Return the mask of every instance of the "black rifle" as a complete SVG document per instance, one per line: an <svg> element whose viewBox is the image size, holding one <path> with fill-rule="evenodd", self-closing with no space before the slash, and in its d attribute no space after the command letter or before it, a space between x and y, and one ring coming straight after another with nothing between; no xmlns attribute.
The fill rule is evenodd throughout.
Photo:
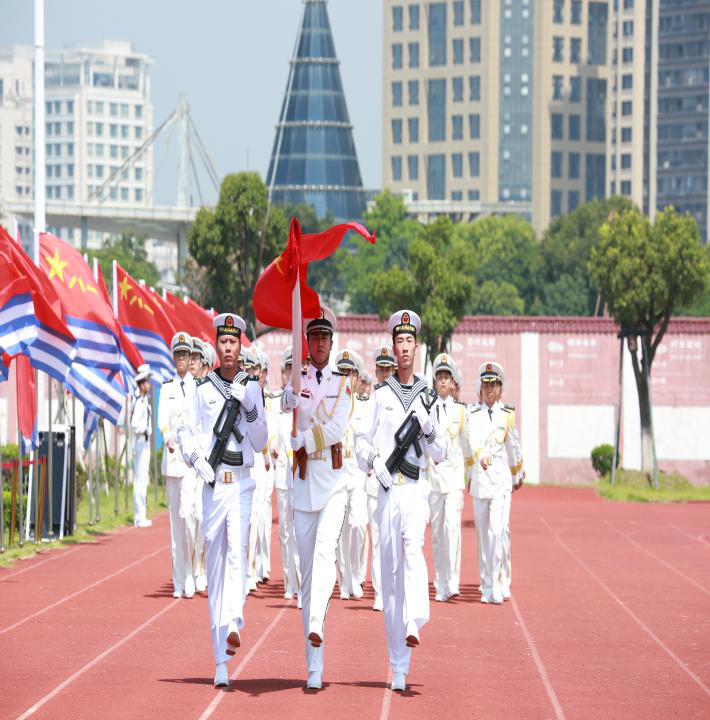
<svg viewBox="0 0 710 720"><path fill-rule="evenodd" d="M244 439L236 424L240 409L240 403L236 398L232 397L226 400L214 426L213 431L216 436L216 440L212 448L208 462L214 471L220 463L224 454L231 433L233 433L240 444ZM210 484L213 488L215 483L214 480Z"/></svg>
<svg viewBox="0 0 710 720"><path fill-rule="evenodd" d="M391 475L398 471L410 447L414 446L417 457L421 457L423 452L419 440L419 436L421 432L421 427L416 414L412 411L405 419L394 435L395 447L385 463L387 468ZM425 390L422 399L425 408L429 412L435 401L437 396L435 391ZM431 394L429 402L425 399L427 394Z"/></svg>

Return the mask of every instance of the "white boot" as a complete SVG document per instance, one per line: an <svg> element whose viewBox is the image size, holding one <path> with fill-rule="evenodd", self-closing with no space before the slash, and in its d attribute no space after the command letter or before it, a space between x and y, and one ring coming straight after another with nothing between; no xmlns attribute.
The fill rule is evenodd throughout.
<svg viewBox="0 0 710 720"><path fill-rule="evenodd" d="M216 670L214 680L214 687L229 687L229 680L228 667L226 662L216 664Z"/></svg>
<svg viewBox="0 0 710 720"><path fill-rule="evenodd" d="M319 671L310 671L307 678L306 688L311 689L322 689L322 673Z"/></svg>
<svg viewBox="0 0 710 720"><path fill-rule="evenodd" d="M406 677L405 673L401 672L397 672L393 674L393 678L391 684L391 690L396 691L404 692L406 688Z"/></svg>

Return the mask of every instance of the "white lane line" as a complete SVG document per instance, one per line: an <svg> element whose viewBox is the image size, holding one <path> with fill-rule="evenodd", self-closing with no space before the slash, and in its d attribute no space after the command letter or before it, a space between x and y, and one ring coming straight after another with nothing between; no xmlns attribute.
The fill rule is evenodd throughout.
<svg viewBox="0 0 710 720"><path fill-rule="evenodd" d="M693 535L678 527L672 524L668 523L668 526L672 528L683 535L704 545L710 548L710 542L706 541L703 536L697 536Z"/></svg>
<svg viewBox="0 0 710 720"><path fill-rule="evenodd" d="M634 540L630 537L631 533L625 533L612 525L607 521L605 521L608 526L624 537L635 547L648 555L655 560L675 573L700 590L710 596L710 591L702 585L697 582L692 578L676 568L651 551L644 547L638 542Z"/></svg>
<svg viewBox="0 0 710 720"><path fill-rule="evenodd" d="M514 597L511 597L512 606L521 630L529 648L541 679L553 708L556 716L557 720L565 720L565 716L540 656L537 650L535 642L528 629L518 605Z"/></svg>
<svg viewBox="0 0 710 720"><path fill-rule="evenodd" d="M176 605L182 601L179 599L175 599L168 605L152 616L129 634L113 645L108 648L70 676L37 702L20 716L17 720L24 720L32 715L39 709L55 697L65 688L84 673L134 637L157 619Z"/></svg>
<svg viewBox="0 0 710 720"><path fill-rule="evenodd" d="M163 552L170 546L166 544L149 554L100 579L81 589L72 593L3 629L0 629L0 635L11 631L16 628L33 619L93 588L103 583L162 552Z"/></svg>
<svg viewBox="0 0 710 720"><path fill-rule="evenodd" d="M393 675L390 667L388 671L387 680L387 685L383 697L380 715L380 720L386 720L388 719L393 692L391 689L391 684Z"/></svg>
<svg viewBox="0 0 710 720"><path fill-rule="evenodd" d="M293 601L289 601L289 603L281 609L262 633L258 639L241 661L230 677L231 681L236 680L247 664L262 645L288 609L293 605ZM201 715L199 720L205 720L211 716L227 694L227 692L219 692Z"/></svg>
<svg viewBox="0 0 710 720"><path fill-rule="evenodd" d="M605 591L654 641L679 667L685 673L704 691L706 695L710 696L710 689L696 674L692 672L682 660L639 618L581 559L559 536L555 531L542 516L541 520L559 543L578 563Z"/></svg>

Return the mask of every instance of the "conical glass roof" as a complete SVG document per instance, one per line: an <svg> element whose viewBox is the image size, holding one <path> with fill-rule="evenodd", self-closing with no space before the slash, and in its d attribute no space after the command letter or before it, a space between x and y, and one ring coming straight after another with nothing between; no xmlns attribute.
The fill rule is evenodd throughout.
<svg viewBox="0 0 710 720"><path fill-rule="evenodd" d="M365 210L365 197L335 50L325 0L306 0L302 19L274 143L267 179L273 203L307 203L313 205L321 218L330 212L336 220L357 220Z"/></svg>

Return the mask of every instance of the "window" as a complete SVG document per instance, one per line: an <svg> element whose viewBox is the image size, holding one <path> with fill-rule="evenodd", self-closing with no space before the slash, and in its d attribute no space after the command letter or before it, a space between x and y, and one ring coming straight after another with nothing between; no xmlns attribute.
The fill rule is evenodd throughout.
<svg viewBox="0 0 710 720"><path fill-rule="evenodd" d="M99 122L95 123L95 132L96 136L102 137L104 133L104 123L102 122Z"/></svg>
<svg viewBox="0 0 710 720"><path fill-rule="evenodd" d="M480 75L474 75L469 77L469 101L480 101Z"/></svg>
<svg viewBox="0 0 710 720"><path fill-rule="evenodd" d="M51 178L53 175L53 166L51 165L47 165L46 168L46 177Z"/></svg>
<svg viewBox="0 0 710 720"><path fill-rule="evenodd" d="M629 74L622 75L622 89L632 89L633 85L633 75Z"/></svg>
<svg viewBox="0 0 710 720"><path fill-rule="evenodd" d="M142 119L143 115L143 109L142 105L136 105L135 108L135 118L138 119Z"/></svg>
<svg viewBox="0 0 710 720"><path fill-rule="evenodd" d="M127 125L121 125L121 138L124 139L128 139L129 135L129 126Z"/></svg>
<svg viewBox="0 0 710 720"><path fill-rule="evenodd" d="M109 125L110 131L110 137L113 138L117 138L118 136L118 125L116 124L111 124Z"/></svg>
<svg viewBox="0 0 710 720"><path fill-rule="evenodd" d="M103 115L104 113L104 102L102 101L96 101L95 104L95 113L98 115Z"/></svg>
<svg viewBox="0 0 710 720"><path fill-rule="evenodd" d="M468 198L468 200L473 201L479 200L480 198L480 191L478 190L469 190L467 194Z"/></svg>
<svg viewBox="0 0 710 720"><path fill-rule="evenodd" d="M463 77L454 77L452 80L453 102L463 102Z"/></svg>
<svg viewBox="0 0 710 720"><path fill-rule="evenodd" d="M589 77L587 81L586 135L586 141L602 142L606 141L606 79L596 78Z"/></svg>
<svg viewBox="0 0 710 720"><path fill-rule="evenodd" d="M473 114L469 114L469 138L473 140L474 139L480 139L480 115L476 113Z"/></svg>
<svg viewBox="0 0 710 720"><path fill-rule="evenodd" d="M461 178L463 175L463 157L461 153L455 153L451 155L452 159L452 171L453 177L457 178Z"/></svg>
<svg viewBox="0 0 710 720"><path fill-rule="evenodd" d="M453 22L454 26L463 26L464 22L464 4L463 0L454 0L453 8L454 12L454 18Z"/></svg>
<svg viewBox="0 0 710 720"><path fill-rule="evenodd" d="M72 163L68 163L66 167L68 177L73 178L74 176L74 166Z"/></svg>
<svg viewBox="0 0 710 720"><path fill-rule="evenodd" d="M110 145L109 152L109 157L113 159L117 159L118 157L118 146L116 145Z"/></svg>
<svg viewBox="0 0 710 720"><path fill-rule="evenodd" d="M409 5L408 9L409 15L409 30L418 30L419 28L420 10L419 5Z"/></svg>
<svg viewBox="0 0 710 720"><path fill-rule="evenodd" d="M74 133L74 121L70 121L66 123L66 131L68 135L73 135Z"/></svg>
<svg viewBox="0 0 710 720"><path fill-rule="evenodd" d="M52 103L50 102L46 102L46 113L47 115L51 115L52 113Z"/></svg>
<svg viewBox="0 0 710 720"><path fill-rule="evenodd" d="M464 60L464 48L463 39L457 38L452 41L453 60L453 64L458 65L463 64Z"/></svg>
<svg viewBox="0 0 710 720"><path fill-rule="evenodd" d="M480 63L481 59L481 37L469 37L470 63Z"/></svg>
<svg viewBox="0 0 710 720"><path fill-rule="evenodd" d="M392 179L395 183L401 181L402 165L402 161L401 156L393 156L391 159L391 163Z"/></svg>
<svg viewBox="0 0 710 720"><path fill-rule="evenodd" d="M415 117L408 119L408 127L409 143L419 143L419 119Z"/></svg>
<svg viewBox="0 0 710 720"><path fill-rule="evenodd" d="M110 199L113 200L117 200L118 198L118 190L115 186L110 189Z"/></svg>
<svg viewBox="0 0 710 720"><path fill-rule="evenodd" d="M393 6L392 11L393 20L393 24L392 28L394 32L399 32L403 30L403 6Z"/></svg>
<svg viewBox="0 0 710 720"><path fill-rule="evenodd" d="M143 127L141 126L136 126L135 129L135 139L137 140L141 140L143 135Z"/></svg>
<svg viewBox="0 0 710 720"><path fill-rule="evenodd" d="M73 114L74 112L74 104L73 100L68 100L67 103L67 114Z"/></svg>
<svg viewBox="0 0 710 720"><path fill-rule="evenodd" d="M632 165L631 156L631 154L622 154L621 157L621 168L624 169L630 169Z"/></svg>
<svg viewBox="0 0 710 720"><path fill-rule="evenodd" d="M557 75L553 75L552 79L553 83L553 100L563 100L563 84L564 80L563 76Z"/></svg>
<svg viewBox="0 0 710 720"><path fill-rule="evenodd" d="M588 63L592 65L605 65L607 62L607 28L608 6L606 2L590 2L588 9L588 21L587 25L588 33Z"/></svg>
<svg viewBox="0 0 710 720"><path fill-rule="evenodd" d="M572 0L571 5L571 24L576 25L582 25L582 0Z"/></svg>
<svg viewBox="0 0 710 720"><path fill-rule="evenodd" d="M116 103L111 103L109 104L109 108L110 116L113 117L117 117L118 115L118 104Z"/></svg>
<svg viewBox="0 0 710 720"><path fill-rule="evenodd" d="M572 152L568 154L568 177L571 179L578 179L580 176L580 157L579 153Z"/></svg>
<svg viewBox="0 0 710 720"><path fill-rule="evenodd" d="M391 86L392 90L392 107L402 107L402 82L392 82Z"/></svg>
<svg viewBox="0 0 710 720"><path fill-rule="evenodd" d="M560 216L562 213L562 192L558 190L552 190L550 204L551 202L551 216L554 217Z"/></svg>
<svg viewBox="0 0 710 720"><path fill-rule="evenodd" d="M104 145L102 144L98 144L98 142L95 146L95 153L96 157L100 157L103 158L104 156Z"/></svg>
<svg viewBox="0 0 710 720"><path fill-rule="evenodd" d="M402 119L394 119L391 121L392 139L392 144L402 144Z"/></svg>
<svg viewBox="0 0 710 720"><path fill-rule="evenodd" d="M479 177L480 173L480 156L479 152L469 152L468 155L469 173L469 177Z"/></svg>
<svg viewBox="0 0 710 720"><path fill-rule="evenodd" d="M551 154L551 178L562 178L562 170L563 158L562 153L558 151L552 151Z"/></svg>
<svg viewBox="0 0 710 720"><path fill-rule="evenodd" d="M581 60L581 39L577 38L571 38L570 43L570 62L575 63L579 63Z"/></svg>
<svg viewBox="0 0 710 720"><path fill-rule="evenodd" d="M419 105L419 81L415 80L410 80L408 82L408 86L409 106L415 106Z"/></svg>
<svg viewBox="0 0 710 720"><path fill-rule="evenodd" d="M463 115L452 115L452 140L463 140Z"/></svg>
<svg viewBox="0 0 710 720"><path fill-rule="evenodd" d="M632 140L632 127L625 127L621 129L621 143L630 143Z"/></svg>
<svg viewBox="0 0 710 720"><path fill-rule="evenodd" d="M53 190L52 186L47 186L46 189L46 195L47 199L52 199L53 195Z"/></svg>
<svg viewBox="0 0 710 720"><path fill-rule="evenodd" d="M580 193L577 191L568 191L568 212L572 212L574 210L579 206L580 198Z"/></svg>
<svg viewBox="0 0 710 720"><path fill-rule="evenodd" d="M139 188L135 188L135 201L138 202L142 202L143 200L143 190Z"/></svg>
<svg viewBox="0 0 710 720"><path fill-rule="evenodd" d="M563 62L563 58L564 38L557 36L553 37L553 62Z"/></svg>
<svg viewBox="0 0 710 720"><path fill-rule="evenodd" d="M470 0L471 24L481 24L481 0Z"/></svg>
<svg viewBox="0 0 710 720"><path fill-rule="evenodd" d="M580 131L581 124L580 115L576 114L569 114L569 140L574 141L580 140L581 134L581 129Z"/></svg>
<svg viewBox="0 0 710 720"><path fill-rule="evenodd" d="M428 117L428 142L446 141L446 83L445 79L437 79L428 81L427 109Z"/></svg>
<svg viewBox="0 0 710 720"><path fill-rule="evenodd" d="M627 20L623 21L622 28L622 32L625 37L629 37L633 36L634 26L633 20Z"/></svg>
<svg viewBox="0 0 710 720"><path fill-rule="evenodd" d="M401 69L403 66L403 47L401 43L396 43L392 45L392 69Z"/></svg>
<svg viewBox="0 0 710 720"><path fill-rule="evenodd" d="M577 76L570 77L570 102L581 102L581 78Z"/></svg>
<svg viewBox="0 0 710 720"><path fill-rule="evenodd" d="M451 196L452 201L462 201L463 198L462 191L452 191Z"/></svg>
<svg viewBox="0 0 710 720"><path fill-rule="evenodd" d="M121 117L124 118L128 118L129 116L129 107L127 103L122 103L120 108L121 110Z"/></svg>
<svg viewBox="0 0 710 720"><path fill-rule="evenodd" d="M626 101L622 102L621 107L622 116L630 116L632 113L632 102L630 101Z"/></svg>
<svg viewBox="0 0 710 720"><path fill-rule="evenodd" d="M564 11L563 13L564 5L564 0L554 0L553 5L553 23L560 24L564 23Z"/></svg>
<svg viewBox="0 0 710 720"><path fill-rule="evenodd" d="M73 157L74 153L74 142L69 142L71 143L67 143L66 147L68 156Z"/></svg>
<svg viewBox="0 0 710 720"><path fill-rule="evenodd" d="M407 157L408 175L408 179L412 181L418 181L418 155L410 155Z"/></svg>
<svg viewBox="0 0 710 720"><path fill-rule="evenodd" d="M121 159L126 159L128 158L128 154L129 148L126 146L121 146L120 151L121 155Z"/></svg>
<svg viewBox="0 0 710 720"><path fill-rule="evenodd" d="M585 158L585 200L589 201L599 197L605 197L605 162L606 158L605 154L587 154Z"/></svg>
<svg viewBox="0 0 710 720"><path fill-rule="evenodd" d="M128 188L122 186L121 191L121 200L124 201L128 201Z"/></svg>
<svg viewBox="0 0 710 720"><path fill-rule="evenodd" d="M419 42L408 42L409 66L411 68L419 68Z"/></svg>
<svg viewBox="0 0 710 720"><path fill-rule="evenodd" d="M551 139L555 140L559 140L563 139L563 115L560 113L551 113Z"/></svg>
<svg viewBox="0 0 710 720"><path fill-rule="evenodd" d="M143 180L143 169L139 167L136 167L134 172L135 182L139 182Z"/></svg>
<svg viewBox="0 0 710 720"><path fill-rule="evenodd" d="M61 101L54 101L54 113L56 114L60 114L61 112Z"/></svg>
<svg viewBox="0 0 710 720"><path fill-rule="evenodd" d="M447 33L447 6L445 2L438 2L436 3L431 3L428 8L428 33L429 55L429 66L439 66L446 65Z"/></svg>
<svg viewBox="0 0 710 720"><path fill-rule="evenodd" d="M441 154L427 156L427 198L431 200L441 200L445 199L445 155Z"/></svg>
<svg viewBox="0 0 710 720"><path fill-rule="evenodd" d="M74 185L70 185L66 187L67 194L67 198L71 200L74 199Z"/></svg>
<svg viewBox="0 0 710 720"><path fill-rule="evenodd" d="M103 178L104 174L104 166L102 165L96 165L95 168L95 174L97 178Z"/></svg>
<svg viewBox="0 0 710 720"><path fill-rule="evenodd" d="M87 100L87 113L92 114L93 112L93 101L91 100Z"/></svg>
<svg viewBox="0 0 710 720"><path fill-rule="evenodd" d="M620 184L620 190L622 195L629 196L631 195L631 181L622 181Z"/></svg>
<svg viewBox="0 0 710 720"><path fill-rule="evenodd" d="M627 47L622 49L622 62L626 64L633 62L633 47Z"/></svg>

